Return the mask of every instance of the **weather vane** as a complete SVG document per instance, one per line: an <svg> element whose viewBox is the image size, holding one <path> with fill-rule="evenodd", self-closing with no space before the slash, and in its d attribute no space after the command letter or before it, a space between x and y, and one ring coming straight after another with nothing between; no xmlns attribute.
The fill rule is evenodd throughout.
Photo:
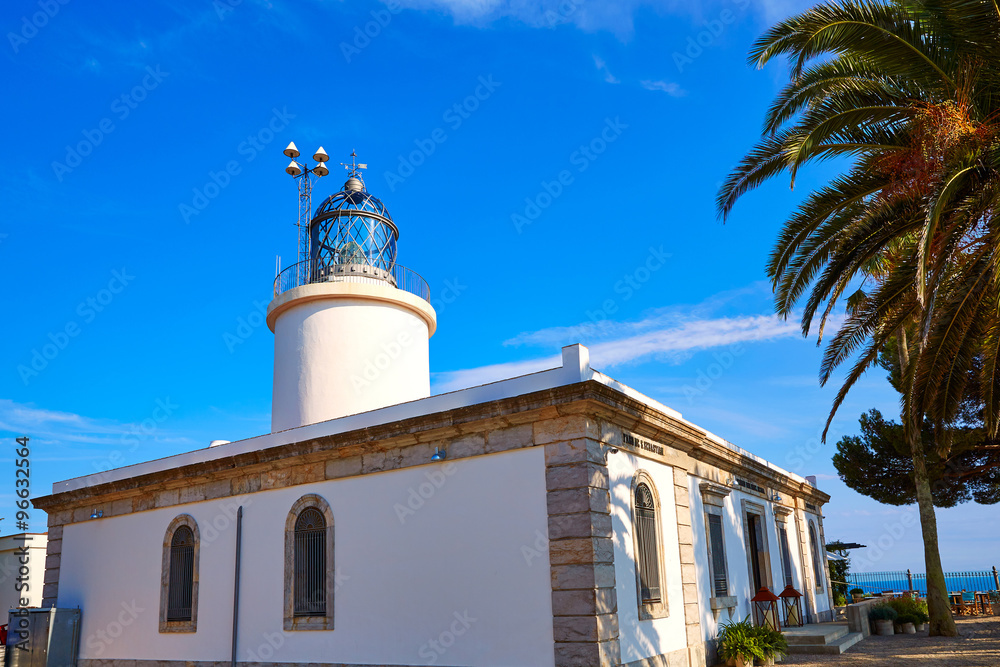
<svg viewBox="0 0 1000 667"><path fill-rule="evenodd" d="M367 163L357 163L357 156L355 151L351 152L352 163L339 163L349 171L349 175L353 177L360 177L360 169L367 169Z"/></svg>

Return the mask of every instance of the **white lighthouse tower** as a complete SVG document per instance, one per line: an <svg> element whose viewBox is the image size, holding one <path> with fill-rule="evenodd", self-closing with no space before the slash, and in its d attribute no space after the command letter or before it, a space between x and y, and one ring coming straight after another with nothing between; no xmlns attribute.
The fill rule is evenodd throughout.
<svg viewBox="0 0 1000 667"><path fill-rule="evenodd" d="M272 424L272 433L429 396L429 338L436 329L436 314L429 302L429 287L419 275L396 263L398 228L381 201L367 192L360 170L366 165L346 164L350 176L341 190L321 202L308 222L300 221L300 262L281 271L274 282L274 298L268 307L267 322L275 337ZM312 170L293 161L299 154L291 144L285 153L294 159L286 171L300 180L300 202L305 199L304 211L308 211L311 172L321 176L328 173L322 161ZM327 157L320 148L315 159Z"/></svg>

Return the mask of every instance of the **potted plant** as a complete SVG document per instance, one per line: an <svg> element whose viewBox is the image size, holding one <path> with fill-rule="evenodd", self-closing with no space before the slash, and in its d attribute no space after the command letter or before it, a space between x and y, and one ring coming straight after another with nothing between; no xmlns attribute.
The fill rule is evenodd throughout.
<svg viewBox="0 0 1000 667"><path fill-rule="evenodd" d="M872 606L869 615L870 620L874 621L876 626L876 633L881 636L890 636L894 634L893 624L899 615L894 608L885 602Z"/></svg>
<svg viewBox="0 0 1000 667"><path fill-rule="evenodd" d="M903 634L916 634L915 626L918 620L915 614L911 612L907 612L898 615L896 622L900 627Z"/></svg>
<svg viewBox="0 0 1000 667"><path fill-rule="evenodd" d="M766 626L763 626L755 628L762 656L759 660L758 664L771 667L777 662L781 661L788 651L788 647L787 642L783 634Z"/></svg>
<svg viewBox="0 0 1000 667"><path fill-rule="evenodd" d="M854 588L849 591L853 603L857 603L861 602L864 598L864 593L863 589L859 588Z"/></svg>
<svg viewBox="0 0 1000 667"><path fill-rule="evenodd" d="M765 659L757 630L750 621L748 616L742 621L724 623L720 628L718 637L719 655L723 660L733 660L736 667L750 667L755 659Z"/></svg>
<svg viewBox="0 0 1000 667"><path fill-rule="evenodd" d="M898 617L896 620L897 631L903 633L913 633L917 631L917 626L920 626L929 620L926 603L911 597L902 597L890 600L887 604L893 608L897 613ZM911 623L915 626L912 631L906 627L906 623Z"/></svg>
<svg viewBox="0 0 1000 667"><path fill-rule="evenodd" d="M926 603L922 603L923 608L917 610L915 614L916 618L916 630L922 632L927 631L929 622L929 615L926 609Z"/></svg>

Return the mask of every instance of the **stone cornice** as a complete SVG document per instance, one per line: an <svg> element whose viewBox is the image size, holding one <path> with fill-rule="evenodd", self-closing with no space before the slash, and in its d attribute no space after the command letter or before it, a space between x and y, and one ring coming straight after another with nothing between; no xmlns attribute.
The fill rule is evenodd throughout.
<svg viewBox="0 0 1000 667"><path fill-rule="evenodd" d="M731 488L708 482L702 482L699 486L699 490L702 496L704 504L723 507L725 499L731 493Z"/></svg>
<svg viewBox="0 0 1000 667"><path fill-rule="evenodd" d="M600 382L590 380L508 398L491 401L341 433L210 460L40 497L33 499L33 506L48 512L139 495L151 489L182 489L193 484L239 478L249 474L422 445L449 438L569 415L587 415L601 419L726 470L756 475L765 483L817 503L828 502L828 495L778 472L741 453L710 440L704 430L650 406ZM655 455L638 451L637 455L658 459Z"/></svg>

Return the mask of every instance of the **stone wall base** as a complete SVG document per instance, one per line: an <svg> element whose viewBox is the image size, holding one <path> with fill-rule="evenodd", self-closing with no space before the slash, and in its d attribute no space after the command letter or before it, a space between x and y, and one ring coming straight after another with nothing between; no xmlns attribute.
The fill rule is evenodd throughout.
<svg viewBox="0 0 1000 667"><path fill-rule="evenodd" d="M77 663L78 667L231 667L231 661L190 661L168 660L98 659L79 659ZM372 663L359 664L355 663L287 662L253 662L237 661L236 667L307 667L423 667L419 665Z"/></svg>
<svg viewBox="0 0 1000 667"><path fill-rule="evenodd" d="M622 663L621 667L706 667L706 657L705 646L693 646L658 655L626 663Z"/></svg>

